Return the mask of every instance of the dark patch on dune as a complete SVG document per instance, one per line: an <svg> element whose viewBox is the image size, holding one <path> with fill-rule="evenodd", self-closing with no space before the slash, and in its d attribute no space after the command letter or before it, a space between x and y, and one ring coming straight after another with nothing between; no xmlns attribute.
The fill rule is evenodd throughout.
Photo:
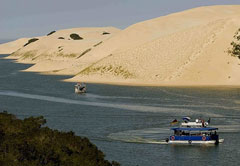
<svg viewBox="0 0 240 166"><path fill-rule="evenodd" d="M46 35L49 36L56 32L57 31L53 31L49 33Z"/></svg>
<svg viewBox="0 0 240 166"><path fill-rule="evenodd" d="M37 38L32 38L31 40L30 38L26 44L24 44L24 47L32 43L38 41L36 40L40 40Z"/></svg>
<svg viewBox="0 0 240 166"><path fill-rule="evenodd" d="M77 34L75 33L72 34L70 34L70 38L74 40L82 40L84 39Z"/></svg>

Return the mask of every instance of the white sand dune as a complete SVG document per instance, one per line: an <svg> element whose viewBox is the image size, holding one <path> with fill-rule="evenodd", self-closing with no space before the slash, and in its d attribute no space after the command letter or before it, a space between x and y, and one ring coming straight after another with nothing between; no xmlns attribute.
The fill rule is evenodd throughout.
<svg viewBox="0 0 240 166"><path fill-rule="evenodd" d="M18 62L31 63L35 63L35 65L26 71L43 71L49 74L70 74L76 76L66 81L80 81L104 83L111 83L147 85L240 85L240 79L238 75L240 71L239 58L231 57L227 52L233 39L233 35L240 27L240 6L210 6L208 7L202 7L168 15L154 19L138 23L127 28L121 31L112 27L108 28L81 28L58 31L52 35L43 37L39 40L15 52L11 57L18 58ZM85 39L77 41L69 39L70 33L77 33ZM105 36L101 34L105 31L111 33ZM57 39L64 36L64 40Z"/></svg>
<svg viewBox="0 0 240 166"><path fill-rule="evenodd" d="M27 44L28 38L20 38L22 39L18 39L18 40L6 43L0 45L0 54L11 54L16 51L23 47L23 46L26 42Z"/></svg>
<svg viewBox="0 0 240 166"><path fill-rule="evenodd" d="M41 37L39 41L34 42L23 48L17 51L9 57L17 58L18 62L25 63L31 63L36 64L25 71L33 71L48 72L56 74L59 72L62 72L59 74L74 74L74 71L70 68L79 68L83 63L83 69L87 65L79 59L90 53L94 49L100 45L106 40L116 33L121 30L111 27L106 27L102 28L77 28L62 30L56 32L51 35ZM78 35L84 39L81 40L74 40L69 36L74 33ZM108 32L109 34L104 35L103 32Z"/></svg>
<svg viewBox="0 0 240 166"><path fill-rule="evenodd" d="M136 24L124 30L110 39L97 49L103 49L100 53L104 54L104 49L107 50L106 54L111 55L86 69L72 79L72 81L83 80L95 82L95 80L103 82L111 82L121 83L127 82L135 84L172 85L238 85L240 77L236 74L240 72L239 60L227 54L226 52L230 46L234 34L240 26L240 22L238 18L240 15L240 6L214 6L212 7L203 7L169 15L155 19Z"/></svg>

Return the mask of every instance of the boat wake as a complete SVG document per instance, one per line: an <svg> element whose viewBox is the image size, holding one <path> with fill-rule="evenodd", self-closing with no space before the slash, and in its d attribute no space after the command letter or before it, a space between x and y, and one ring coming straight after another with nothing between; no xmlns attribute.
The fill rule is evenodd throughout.
<svg viewBox="0 0 240 166"><path fill-rule="evenodd" d="M213 103L196 100L191 100L182 98L184 96L185 98L185 95L179 95L179 97L181 97L181 103L184 103L182 104L167 104L170 103L174 103L175 100L175 103L179 103L179 99L174 99L163 97L165 98L157 97L143 97L119 96L108 96L93 94L89 93L85 95L87 96L86 97L91 100L92 99L96 99L95 102L98 99L126 99L126 101L131 100L136 100L134 101L141 100L150 100L155 102L155 104L150 105L156 107L175 108L182 108L186 109L197 108L205 108L203 109L212 108L210 109L214 108L218 109L227 110L239 111L240 109L239 105L231 106L218 105L220 104L218 103ZM217 114L213 115L213 114L210 116L214 116ZM164 103L161 102L165 101L164 102ZM188 97L190 97L189 95ZM156 104L157 103L159 104Z"/></svg>
<svg viewBox="0 0 240 166"><path fill-rule="evenodd" d="M101 107L112 108L128 110L143 112L158 112L170 114L169 113L176 115L180 115L179 116L184 114L191 115L196 114L196 111L195 111L188 109L180 108L182 109L174 108L168 108L151 106L147 105L135 104L115 103L94 102L89 101L85 101L69 99L57 97L41 95L34 94L30 94L12 91L6 91L0 90L0 96L7 96L23 98L52 102L68 104L83 105ZM198 112L200 113L198 114L206 114L204 113Z"/></svg>
<svg viewBox="0 0 240 166"><path fill-rule="evenodd" d="M170 134L170 130L167 128L151 128L147 129L137 130L132 130L115 133L113 133L109 135L108 136L109 139L119 141L131 143L136 143L155 144L166 144L165 140L166 136Z"/></svg>

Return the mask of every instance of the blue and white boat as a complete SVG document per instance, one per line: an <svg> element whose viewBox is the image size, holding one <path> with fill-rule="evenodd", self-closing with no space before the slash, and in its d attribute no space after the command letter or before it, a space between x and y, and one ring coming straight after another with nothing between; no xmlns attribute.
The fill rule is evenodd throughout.
<svg viewBox="0 0 240 166"><path fill-rule="evenodd" d="M194 122L189 122L190 118L182 118L184 119L184 123L181 123L180 127L174 127L170 129L175 133L165 140L169 144L218 144L223 142L224 140L225 139L220 139L218 134L217 132L218 128L210 127L208 127L208 122L204 122L203 120L196 119L196 121Z"/></svg>

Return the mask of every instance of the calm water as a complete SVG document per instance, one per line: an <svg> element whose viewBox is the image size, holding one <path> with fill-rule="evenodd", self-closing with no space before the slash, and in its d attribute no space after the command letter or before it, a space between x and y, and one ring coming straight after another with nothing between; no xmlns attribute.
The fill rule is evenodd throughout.
<svg viewBox="0 0 240 166"><path fill-rule="evenodd" d="M149 166L172 165L207 165L240 165L240 140L240 89L236 88L187 88L137 87L117 86L94 84L88 84L88 93L84 95L75 95L73 89L74 83L68 83L60 81L69 77L65 76L49 76L32 73L20 72L31 65L16 64L9 60L0 59L0 110L6 110L11 113L15 114L20 118L43 115L47 120L49 127L65 131L73 130L77 135L86 136L102 150L106 154L106 158L110 160L115 160L119 162L124 166ZM160 144L160 141L169 135L169 122L176 118L180 119L183 116L190 116L193 118L201 117L207 119L212 117L212 125L220 128L220 137L225 139L224 143L217 146L176 146Z"/></svg>

